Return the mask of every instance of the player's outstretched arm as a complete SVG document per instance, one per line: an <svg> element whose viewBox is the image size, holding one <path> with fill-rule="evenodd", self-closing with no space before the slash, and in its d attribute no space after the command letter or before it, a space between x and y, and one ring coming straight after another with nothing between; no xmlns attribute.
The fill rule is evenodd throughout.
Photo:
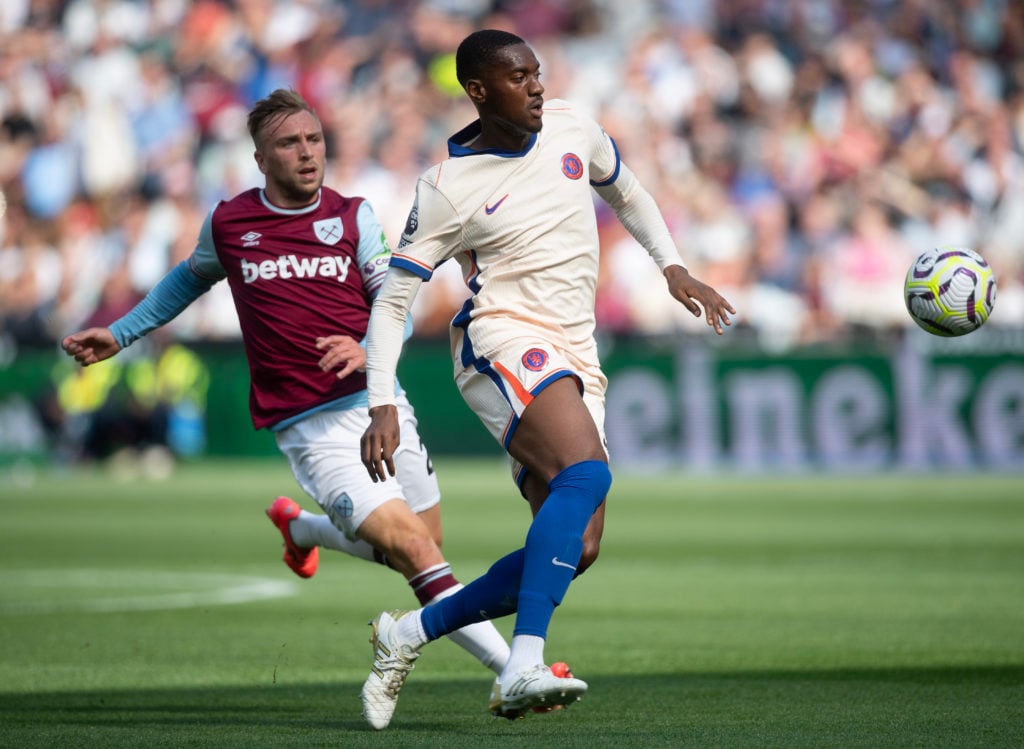
<svg viewBox="0 0 1024 749"><path fill-rule="evenodd" d="M361 439L361 458L373 482L384 481L390 476L395 476L396 472L393 457L400 441L400 432L396 405L390 404L372 407L369 411L371 421Z"/></svg>
<svg viewBox="0 0 1024 749"><path fill-rule="evenodd" d="M691 276L683 266L672 265L665 268L664 273L671 294L687 308L695 317L700 317L702 308L706 318L707 324L713 327L718 335L723 335L723 325L732 325L728 313L735 316L736 312L732 305L713 288Z"/></svg>
<svg viewBox="0 0 1024 749"><path fill-rule="evenodd" d="M336 377L342 380L354 371L365 369L366 353L364 348L352 337L345 335L333 335L316 338L316 349L326 352L320 360L319 365L322 371L327 372L337 369Z"/></svg>
<svg viewBox="0 0 1024 749"><path fill-rule="evenodd" d="M91 328L66 336L61 343L63 350L83 366L88 366L116 355L122 349L108 328Z"/></svg>

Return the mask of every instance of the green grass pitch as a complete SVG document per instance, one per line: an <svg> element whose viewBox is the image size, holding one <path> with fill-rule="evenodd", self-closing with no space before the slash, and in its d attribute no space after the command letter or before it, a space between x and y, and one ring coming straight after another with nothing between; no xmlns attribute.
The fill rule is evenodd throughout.
<svg viewBox="0 0 1024 749"><path fill-rule="evenodd" d="M591 686L586 698L568 710L508 723L486 713L491 674L446 639L428 646L403 691L395 719L384 733L370 730L360 716L358 692L370 661L367 621L381 609L412 606L414 599L396 572L326 551L314 579L301 582L280 562L280 538L262 512L276 494L289 494L311 509L282 460L186 464L169 480L115 482L105 471L46 472L29 482L22 473L0 469L0 747L635 747L1024 747L1024 492L1021 477L976 475L754 478L616 474L600 563L574 583L552 623L547 660L566 660ZM521 545L529 516L500 461L465 462L443 457L437 460L442 486L447 555L463 582L478 576L496 557ZM497 623L509 635L511 620Z"/></svg>

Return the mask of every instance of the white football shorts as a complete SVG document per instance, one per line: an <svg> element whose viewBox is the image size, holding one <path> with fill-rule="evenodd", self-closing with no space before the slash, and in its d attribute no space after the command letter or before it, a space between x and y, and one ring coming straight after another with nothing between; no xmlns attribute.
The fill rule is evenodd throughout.
<svg viewBox="0 0 1024 749"><path fill-rule="evenodd" d="M303 490L317 502L338 529L351 540L365 519L382 504L393 499L401 499L417 514L439 504L440 489L429 455L419 436L414 409L403 394L396 398L400 428L400 444L393 457L398 475L381 482L373 482L361 460L360 440L371 419L364 408L318 412L275 434L278 447L288 459L294 476Z"/></svg>
<svg viewBox="0 0 1024 749"><path fill-rule="evenodd" d="M583 386L582 397L595 422L604 446L606 442L604 427L606 379L598 366L575 358L571 359L545 341L519 338L485 358L479 357L456 374L455 381L466 403L476 413L490 433L506 450L521 416L534 397L550 384L563 377L570 376ZM512 458L512 473L517 485L522 481L522 466Z"/></svg>

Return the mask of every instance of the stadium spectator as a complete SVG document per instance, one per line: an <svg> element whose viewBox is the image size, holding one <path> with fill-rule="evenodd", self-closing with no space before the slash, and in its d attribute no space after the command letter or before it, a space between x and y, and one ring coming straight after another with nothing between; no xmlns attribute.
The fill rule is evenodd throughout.
<svg viewBox="0 0 1024 749"><path fill-rule="evenodd" d="M405 0L266 2L118 0L71 0L67 2L8 2L0 12L0 191L11 215L0 217L0 251L20 243L21 212L52 226L48 241L62 252L64 280L90 264L75 253L88 252L93 241L73 234L85 212L103 224L108 204L140 195L155 208L169 197L180 214L202 213L211 202L237 193L254 178L243 121L248 106L282 82L299 90L320 110L331 146L327 183L375 203L390 241L397 241L415 174L441 158L436 144L468 116L465 102L452 96L450 61L442 52L481 23L536 35L538 53L553 73L546 87L598 116L659 202L681 249L690 253L687 230L702 219L687 195L704 196L704 181L716 181L746 234L755 234L756 215L745 210L752 188L783 201L792 220L789 245L802 245L802 212L819 198L842 204L836 232L851 238L860 203L882 204L893 231L917 251L935 243L969 242L991 261L999 282L999 306L988 327L1020 326L1024 320L1024 187L1024 10L1019 2L960 0L946 3L725 1L628 3L469 0L457 3L410 3ZM458 277L427 287L414 308L420 335L443 335L451 315L467 294ZM181 339L238 337L232 316L220 324L226 298L214 292L167 331ZM623 318L622 291L613 277L601 285L616 313L598 321L623 334L689 324L640 305ZM82 324L98 301L103 279L90 279L74 295L74 303L41 308L48 334ZM811 252L806 259L802 306L819 315L821 287L843 282ZM912 325L908 317L868 312L853 327L838 320L830 335L881 332ZM746 254L743 276L752 289L762 287L755 250ZM800 345L824 336L812 321L786 345ZM172 244L191 242L195 225L186 219ZM756 331L772 321L747 313L740 323ZM137 292L146 293L148 273L132 276Z"/></svg>

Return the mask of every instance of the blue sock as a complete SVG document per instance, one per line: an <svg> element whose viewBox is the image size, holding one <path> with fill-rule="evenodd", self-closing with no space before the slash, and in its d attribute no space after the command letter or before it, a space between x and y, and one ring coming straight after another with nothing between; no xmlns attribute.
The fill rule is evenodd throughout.
<svg viewBox="0 0 1024 749"><path fill-rule="evenodd" d="M605 498L611 483L611 473L603 461L587 461L573 465L559 473L550 483L549 496L533 521L527 536L527 547L516 550L495 562L487 572L456 593L423 609L421 621L426 637L430 641L473 623L502 617L519 611L514 634L534 634L544 637L555 606L560 602L571 581L582 550L582 536L593 513ZM528 575L526 561L527 549L533 556L533 572Z"/></svg>
<svg viewBox="0 0 1024 749"><path fill-rule="evenodd" d="M606 463L594 460L577 463L561 471L549 484L549 495L534 519L527 536L514 635L533 635L546 638L548 625L555 607L560 604L574 576L582 550L582 538L590 518L606 496L611 484L611 474Z"/></svg>
<svg viewBox="0 0 1024 749"><path fill-rule="evenodd" d="M500 559L482 576L476 579L454 594L424 608L422 612L421 622L428 642L470 624L489 619L494 619L514 613L516 609L523 569L524 549L520 548Z"/></svg>

